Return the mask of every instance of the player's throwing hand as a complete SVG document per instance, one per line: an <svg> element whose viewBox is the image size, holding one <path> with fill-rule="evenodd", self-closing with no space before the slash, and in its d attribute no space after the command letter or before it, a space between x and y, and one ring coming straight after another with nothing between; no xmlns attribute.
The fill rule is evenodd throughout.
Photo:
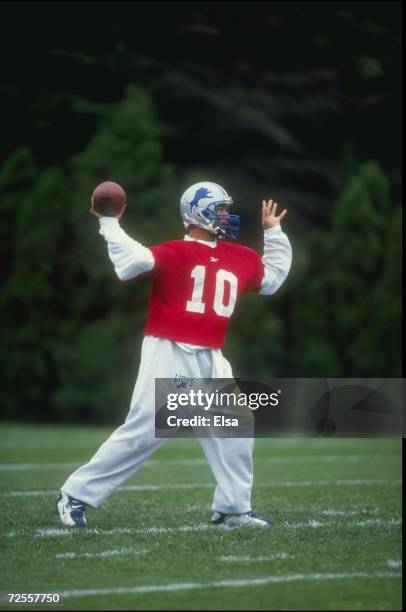
<svg viewBox="0 0 406 612"><path fill-rule="evenodd" d="M91 201L91 206L89 212L93 215L98 218L101 218L103 215L98 212L95 208L93 198L92 196ZM121 211L121 212L116 215L114 215L116 219L121 219L122 215L123 216L126 206L125 204L123 208Z"/></svg>
<svg viewBox="0 0 406 612"><path fill-rule="evenodd" d="M262 202L262 226L264 230L280 225L281 221L285 217L287 213L287 209L285 209L281 212L279 216L276 217L277 203L270 199L267 203L265 199Z"/></svg>

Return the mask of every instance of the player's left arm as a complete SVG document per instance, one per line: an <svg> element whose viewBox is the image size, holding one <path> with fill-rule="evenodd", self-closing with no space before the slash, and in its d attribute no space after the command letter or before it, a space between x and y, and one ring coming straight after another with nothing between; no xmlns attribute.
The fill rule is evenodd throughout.
<svg viewBox="0 0 406 612"><path fill-rule="evenodd" d="M287 213L286 208L277 216L277 203L271 200L262 202L262 226L264 230L264 253L262 260L265 270L263 279L260 287L259 294L264 295L270 295L276 292L285 280L290 270L292 259L292 250L290 242L286 234L282 231L281 222Z"/></svg>

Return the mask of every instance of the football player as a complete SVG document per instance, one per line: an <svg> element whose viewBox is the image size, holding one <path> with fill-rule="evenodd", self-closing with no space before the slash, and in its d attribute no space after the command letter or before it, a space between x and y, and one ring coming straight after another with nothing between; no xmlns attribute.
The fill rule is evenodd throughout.
<svg viewBox="0 0 406 612"><path fill-rule="evenodd" d="M97 508L157 450L167 439L155 437L155 405L154 378L233 378L232 370L222 351L228 325L239 296L249 291L268 296L275 293L285 280L290 269L292 254L290 243L280 224L288 211L277 212L277 203L271 200L262 202L262 225L264 232L264 252L261 258L253 249L228 241L238 237L240 216L230 213L233 201L224 188L214 182L201 182L190 186L180 198L180 213L187 233L183 238L148 248L129 237L119 223L124 210L116 217L102 217L92 206L91 211L100 221L100 233L107 243L109 256L119 280L128 281L148 272L153 280L142 347L140 367L127 417L87 463L72 473L62 486L57 502L57 510L63 524L74 527L86 527L85 505ZM213 498L211 523L232 526L247 525L270 526L271 520L257 515L251 509L251 492L253 476L253 438L223 438L215 437L198 438L217 483Z"/></svg>

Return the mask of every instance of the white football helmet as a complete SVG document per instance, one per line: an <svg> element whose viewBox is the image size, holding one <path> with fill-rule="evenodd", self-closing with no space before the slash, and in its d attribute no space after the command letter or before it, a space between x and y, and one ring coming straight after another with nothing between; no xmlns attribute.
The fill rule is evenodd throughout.
<svg viewBox="0 0 406 612"><path fill-rule="evenodd" d="M226 218L217 213L217 208L219 205L228 207L233 204L233 200L221 186L215 183L206 181L197 183L188 188L183 194L180 201L180 212L185 228L194 225L200 227L209 231L220 238L226 237L233 238L237 238L239 229L240 221L239 215L231 215L227 212Z"/></svg>

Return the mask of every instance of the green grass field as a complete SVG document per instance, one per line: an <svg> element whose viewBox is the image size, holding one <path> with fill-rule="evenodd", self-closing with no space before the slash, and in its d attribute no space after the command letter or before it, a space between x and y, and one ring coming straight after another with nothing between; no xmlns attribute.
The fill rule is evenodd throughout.
<svg viewBox="0 0 406 612"><path fill-rule="evenodd" d="M145 610L401 610L401 440L391 439L260 439L256 440L253 509L274 519L274 528L218 528L208 524L214 481L198 442L189 438L169 441L98 511L87 510L88 530L64 530L55 513L55 497L60 485L74 468L89 459L113 428L21 426L1 424L0 457L1 550L0 593L61 593L64 603L49 604L0 604L0 609Z"/></svg>

